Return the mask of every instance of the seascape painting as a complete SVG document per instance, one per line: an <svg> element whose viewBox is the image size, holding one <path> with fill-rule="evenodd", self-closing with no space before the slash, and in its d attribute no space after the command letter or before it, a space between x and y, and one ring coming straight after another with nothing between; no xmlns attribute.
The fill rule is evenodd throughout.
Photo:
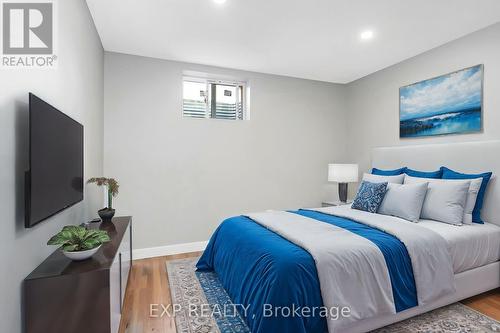
<svg viewBox="0 0 500 333"><path fill-rule="evenodd" d="M472 67L400 88L400 138L475 132L481 131L482 127L483 71L483 64Z"/></svg>

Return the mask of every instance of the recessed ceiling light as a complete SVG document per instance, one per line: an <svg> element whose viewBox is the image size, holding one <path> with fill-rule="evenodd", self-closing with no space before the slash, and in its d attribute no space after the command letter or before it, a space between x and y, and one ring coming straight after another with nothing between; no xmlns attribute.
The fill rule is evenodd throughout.
<svg viewBox="0 0 500 333"><path fill-rule="evenodd" d="M373 38L374 34L375 33L371 30L365 30L367 31L363 31L360 35L360 38L363 40L369 40Z"/></svg>
<svg viewBox="0 0 500 333"><path fill-rule="evenodd" d="M223 4L227 1L225 0L212 0L216 3L219 4Z"/></svg>

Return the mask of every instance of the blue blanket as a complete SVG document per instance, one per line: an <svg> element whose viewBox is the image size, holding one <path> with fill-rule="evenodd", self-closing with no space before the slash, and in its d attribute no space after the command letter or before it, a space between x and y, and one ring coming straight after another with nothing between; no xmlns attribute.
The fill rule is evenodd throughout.
<svg viewBox="0 0 500 333"><path fill-rule="evenodd" d="M197 265L198 270L214 270L234 303L249 307L245 319L252 332L257 333L280 332L311 333L327 331L326 319L320 316L284 316L280 314L267 317L263 307L267 304L272 304L274 310L280 307L299 307L318 308L323 305L317 272L314 260L308 252L248 218L241 216L227 219L216 230ZM316 212L304 210L292 212L341 227L368 239L379 247L386 261L392 284L396 311L400 311L417 305L415 286L410 258L404 245L395 237L377 229L346 219Z"/></svg>

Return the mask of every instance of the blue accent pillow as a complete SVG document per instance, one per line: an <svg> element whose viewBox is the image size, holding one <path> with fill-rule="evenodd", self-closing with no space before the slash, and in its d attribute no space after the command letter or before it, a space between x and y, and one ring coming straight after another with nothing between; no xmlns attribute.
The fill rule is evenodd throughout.
<svg viewBox="0 0 500 333"><path fill-rule="evenodd" d="M362 181L352 205L351 208L359 210L366 211L372 213L376 213L385 196L387 189L388 182L380 183L373 183L365 181Z"/></svg>
<svg viewBox="0 0 500 333"><path fill-rule="evenodd" d="M406 167L403 167L403 168L392 170L383 170L375 168L372 169L372 174L376 175L385 176L389 176L400 175L406 172Z"/></svg>
<svg viewBox="0 0 500 333"><path fill-rule="evenodd" d="M428 172L415 170L408 168L406 168L405 173L409 176L413 177L424 178L441 179L442 177L443 172L442 168L436 171Z"/></svg>
<svg viewBox="0 0 500 333"><path fill-rule="evenodd" d="M472 221L475 223L482 224L484 223L481 218L481 211L487 186L492 175L492 172L487 172L479 174L466 174L457 172L452 170L445 167L440 167L443 172L443 179L470 179L483 178L481 186L479 190L475 205L472 214Z"/></svg>

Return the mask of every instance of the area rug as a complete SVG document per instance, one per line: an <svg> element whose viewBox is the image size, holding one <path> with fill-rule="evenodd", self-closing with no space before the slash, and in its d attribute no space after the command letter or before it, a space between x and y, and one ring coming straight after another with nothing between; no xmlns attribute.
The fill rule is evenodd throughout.
<svg viewBox="0 0 500 333"><path fill-rule="evenodd" d="M169 261L166 264L173 305L180 305L181 310L173 309L177 331L179 333L250 333L250 331L229 297L218 278L215 272L196 272L196 263L199 258L192 258ZM210 310L205 306L209 304Z"/></svg>
<svg viewBox="0 0 500 333"><path fill-rule="evenodd" d="M197 272L195 267L198 257L178 260L167 261L166 265L173 304L177 304L177 309L174 314L178 333L251 333L240 314L241 310L237 309L224 289L216 274L212 272ZM377 330L376 333L483 333L500 332L500 323L460 303L456 303Z"/></svg>

